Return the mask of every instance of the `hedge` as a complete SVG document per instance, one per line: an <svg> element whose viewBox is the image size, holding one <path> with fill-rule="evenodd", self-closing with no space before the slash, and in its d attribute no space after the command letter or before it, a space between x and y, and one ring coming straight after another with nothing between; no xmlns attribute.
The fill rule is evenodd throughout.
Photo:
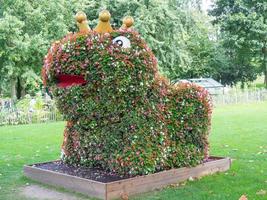
<svg viewBox="0 0 267 200"><path fill-rule="evenodd" d="M139 34L132 30L116 30L111 33L99 34L93 31L87 34L71 33L60 41L54 43L45 58L43 70L43 80L56 99L58 108L68 122L64 134L64 141L62 147L62 160L70 165L96 167L107 171L129 176L147 174L167 169L188 166L194 166L205 161L208 156L208 136L210 127L211 105L210 97L205 89L193 84L188 84L171 85L168 80L161 76L158 70L157 61L153 53L142 39ZM125 48L115 42L118 36L122 36L130 41L130 48Z"/></svg>

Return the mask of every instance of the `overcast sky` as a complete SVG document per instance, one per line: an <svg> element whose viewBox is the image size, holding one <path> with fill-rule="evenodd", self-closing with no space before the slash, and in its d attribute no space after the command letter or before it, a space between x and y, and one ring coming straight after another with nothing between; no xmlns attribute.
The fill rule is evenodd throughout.
<svg viewBox="0 0 267 200"><path fill-rule="evenodd" d="M212 2L212 0L202 0L202 9L206 11L211 8Z"/></svg>

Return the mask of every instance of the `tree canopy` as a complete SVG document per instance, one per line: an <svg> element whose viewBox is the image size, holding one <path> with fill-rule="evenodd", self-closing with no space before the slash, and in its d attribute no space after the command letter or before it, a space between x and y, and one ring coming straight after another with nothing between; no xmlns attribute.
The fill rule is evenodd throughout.
<svg viewBox="0 0 267 200"><path fill-rule="evenodd" d="M79 1L71 0L49 0L45 1L35 0L0 0L0 94L10 96L15 99L20 97L27 93L34 93L41 88L40 72L44 56L51 42L63 37L69 31L76 31L76 25L73 17L78 10L86 11L91 29L96 25L98 13L103 9L107 9L111 12L113 25L119 27L124 16L131 15L135 18L134 27L146 41L158 59L160 70L172 80L189 78L212 77L226 84L232 85L238 82L252 81L262 72L267 78L266 21L267 6L265 1L228 0L216 0L214 6L208 15L201 10L201 0L157 0L153 1L149 0L117 0L113 1L107 0L100 1L92 0L83 0Z"/></svg>
<svg viewBox="0 0 267 200"><path fill-rule="evenodd" d="M56 1L52 0L42 1L5 0L1 2L0 35L0 67L1 93L5 92L10 87L12 98L20 97L25 92L30 92L33 90L39 90L40 80L40 76L39 76L43 58L51 42L60 38L67 33L70 27L74 25L73 17L73 13L77 5L70 2L62 0Z"/></svg>
<svg viewBox="0 0 267 200"><path fill-rule="evenodd" d="M255 79L258 73L265 73L265 83L267 88L267 51L266 47L267 41L267 2L264 0L254 0L250 1L244 0L216 0L213 8L210 12L211 15L215 17L214 23L219 25L223 42L223 46L225 50L225 54L230 63L227 67L233 72L232 77L228 77L230 83L240 81L242 82L251 81Z"/></svg>

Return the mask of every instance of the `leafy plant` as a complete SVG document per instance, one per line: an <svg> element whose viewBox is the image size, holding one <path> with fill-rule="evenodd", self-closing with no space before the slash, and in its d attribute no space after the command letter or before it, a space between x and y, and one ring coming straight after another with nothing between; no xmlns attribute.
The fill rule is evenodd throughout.
<svg viewBox="0 0 267 200"><path fill-rule="evenodd" d="M56 99L58 108L63 114L64 118L68 123L64 133L63 149L63 160L67 163L92 167L98 167L124 175L146 174L170 168L185 166L193 166L204 161L208 154L208 139L211 108L209 96L205 89L191 84L184 84L176 86L170 85L168 80L161 76L158 71L156 58L137 32L129 30L118 30L108 34L99 34L92 31L88 34L69 34L60 41L53 44L44 61L43 74L44 81L51 90ZM114 42L118 36L125 38L130 41L131 47L127 48Z"/></svg>

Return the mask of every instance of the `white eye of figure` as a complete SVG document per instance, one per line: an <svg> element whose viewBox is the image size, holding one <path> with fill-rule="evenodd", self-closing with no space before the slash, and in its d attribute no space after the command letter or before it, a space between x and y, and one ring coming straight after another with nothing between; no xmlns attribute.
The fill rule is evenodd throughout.
<svg viewBox="0 0 267 200"><path fill-rule="evenodd" d="M114 40L113 38L113 42L112 40L113 44L116 44L123 48L129 48L131 47L131 43L129 39L123 36L120 36L116 37Z"/></svg>

